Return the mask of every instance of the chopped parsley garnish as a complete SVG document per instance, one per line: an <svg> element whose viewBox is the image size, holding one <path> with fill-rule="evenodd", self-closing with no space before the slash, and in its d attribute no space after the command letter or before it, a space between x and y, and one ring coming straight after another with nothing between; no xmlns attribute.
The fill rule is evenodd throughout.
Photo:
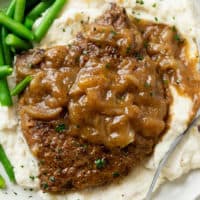
<svg viewBox="0 0 200 200"><path fill-rule="evenodd" d="M111 34L114 36L118 35L117 34L117 32L113 30L112 29Z"/></svg>
<svg viewBox="0 0 200 200"><path fill-rule="evenodd" d="M155 21L158 22L158 18L156 17L154 17Z"/></svg>
<svg viewBox="0 0 200 200"><path fill-rule="evenodd" d="M29 63L28 66L30 68L34 67L33 66L33 63Z"/></svg>
<svg viewBox="0 0 200 200"><path fill-rule="evenodd" d="M79 129L80 127L80 125L76 125L76 128Z"/></svg>
<svg viewBox="0 0 200 200"><path fill-rule="evenodd" d="M83 147L85 149L89 148L88 147L88 144L83 144L82 148Z"/></svg>
<svg viewBox="0 0 200 200"><path fill-rule="evenodd" d="M144 0L136 0L136 3L139 4L143 5L144 4Z"/></svg>
<svg viewBox="0 0 200 200"><path fill-rule="evenodd" d="M144 59L144 56L138 53L136 54L135 55L136 59L140 61Z"/></svg>
<svg viewBox="0 0 200 200"><path fill-rule="evenodd" d="M175 20L175 16L173 16L172 19Z"/></svg>
<svg viewBox="0 0 200 200"><path fill-rule="evenodd" d="M78 63L79 63L80 59L80 56L78 56L75 58L75 62Z"/></svg>
<svg viewBox="0 0 200 200"><path fill-rule="evenodd" d="M47 183L42 183L41 185L44 190L48 189L48 187L49 187Z"/></svg>
<svg viewBox="0 0 200 200"><path fill-rule="evenodd" d="M151 86L151 84L147 82L145 82L144 87L146 88L150 88Z"/></svg>
<svg viewBox="0 0 200 200"><path fill-rule="evenodd" d="M44 160L40 160L39 163L40 165L44 165L45 163L45 161Z"/></svg>
<svg viewBox="0 0 200 200"><path fill-rule="evenodd" d="M175 32L174 36L174 40L175 40L180 43L184 43L184 38L183 40L177 32L177 30L175 26L172 27L173 32Z"/></svg>
<svg viewBox="0 0 200 200"><path fill-rule="evenodd" d="M181 41L180 36L177 34L176 35L175 33L174 38L176 41Z"/></svg>
<svg viewBox="0 0 200 200"><path fill-rule="evenodd" d="M151 6L154 8L158 5L155 3Z"/></svg>
<svg viewBox="0 0 200 200"><path fill-rule="evenodd" d="M66 130L66 126L63 122L62 124L57 125L55 129L56 132L61 133L65 131Z"/></svg>
<svg viewBox="0 0 200 200"><path fill-rule="evenodd" d="M129 54L131 51L131 47L129 47L131 46L127 47L126 52L126 54Z"/></svg>
<svg viewBox="0 0 200 200"><path fill-rule="evenodd" d="M167 79L163 79L163 83L166 85L168 85L169 81Z"/></svg>
<svg viewBox="0 0 200 200"><path fill-rule="evenodd" d="M73 145L76 147L80 147L81 145L79 142L75 141L74 140Z"/></svg>
<svg viewBox="0 0 200 200"><path fill-rule="evenodd" d="M152 91L148 94L152 97L154 96L154 93Z"/></svg>
<svg viewBox="0 0 200 200"><path fill-rule="evenodd" d="M120 176L119 172L114 172L113 175L113 177L119 177Z"/></svg>
<svg viewBox="0 0 200 200"><path fill-rule="evenodd" d="M101 169L105 167L106 163L105 159L97 159L96 161L95 159L95 164L97 169Z"/></svg>
<svg viewBox="0 0 200 200"><path fill-rule="evenodd" d="M18 195L18 193L16 192L12 192L16 195Z"/></svg>
<svg viewBox="0 0 200 200"><path fill-rule="evenodd" d="M124 95L117 96L117 99L121 101L120 102L125 100L126 96L125 95Z"/></svg>
<svg viewBox="0 0 200 200"><path fill-rule="evenodd" d="M63 150L60 148L56 148L56 152L59 154L61 154Z"/></svg>
<svg viewBox="0 0 200 200"><path fill-rule="evenodd" d="M148 46L148 41L144 41L144 47L147 48Z"/></svg>
<svg viewBox="0 0 200 200"><path fill-rule="evenodd" d="M175 40L180 43L184 43L185 40L181 38L178 34L175 34L174 37Z"/></svg>
<svg viewBox="0 0 200 200"><path fill-rule="evenodd" d="M110 69L110 64L108 63L105 65L106 69Z"/></svg>
<svg viewBox="0 0 200 200"><path fill-rule="evenodd" d="M29 176L29 177L33 182L35 179L35 177L33 176Z"/></svg>

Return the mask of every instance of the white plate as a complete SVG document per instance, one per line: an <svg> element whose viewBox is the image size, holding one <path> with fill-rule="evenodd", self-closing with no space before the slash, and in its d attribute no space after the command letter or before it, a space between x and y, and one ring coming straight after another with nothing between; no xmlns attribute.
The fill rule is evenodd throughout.
<svg viewBox="0 0 200 200"><path fill-rule="evenodd" d="M171 199L182 200L200 200L200 170L196 170L185 176L173 182L164 184L155 194L153 199L158 200L167 200ZM10 184L8 179L6 178L7 183L8 185L8 189L6 190L0 190L0 200L26 200L30 199L35 200L40 200L40 198L33 192L29 191L25 191L24 188L19 187L15 185ZM4 7L8 2L7 0L0 0L0 8ZM7 177L1 165L0 168L0 174L1 174L5 177ZM200 0L196 0L198 9L200 12Z"/></svg>

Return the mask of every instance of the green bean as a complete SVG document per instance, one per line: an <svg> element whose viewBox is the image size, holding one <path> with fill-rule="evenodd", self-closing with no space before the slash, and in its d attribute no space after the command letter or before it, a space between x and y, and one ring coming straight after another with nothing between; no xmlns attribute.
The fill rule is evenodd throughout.
<svg viewBox="0 0 200 200"><path fill-rule="evenodd" d="M12 104L12 100L9 89L8 85L7 80L6 78L2 78L1 80L0 78L0 106L11 106ZM4 59L2 45L0 40L0 66L3 66L4 64ZM0 31L0 36L1 34L1 29ZM1 35L0 37L1 39Z"/></svg>
<svg viewBox="0 0 200 200"><path fill-rule="evenodd" d="M4 58L2 44L0 40L0 66L4 65ZM2 34L0 30L0 35ZM0 38L1 38L2 37L0 37Z"/></svg>
<svg viewBox="0 0 200 200"><path fill-rule="evenodd" d="M34 23L35 22L31 19L27 17L26 18L24 24L28 29L32 29L32 27Z"/></svg>
<svg viewBox="0 0 200 200"><path fill-rule="evenodd" d="M4 66L0 66L0 78L3 78L7 76L12 74L13 70L10 66L6 65Z"/></svg>
<svg viewBox="0 0 200 200"><path fill-rule="evenodd" d="M40 0L27 0L26 6L26 10L29 10L35 6L36 4L40 2Z"/></svg>
<svg viewBox="0 0 200 200"><path fill-rule="evenodd" d="M2 164L11 182L15 182L15 177L13 169L13 167L6 154L1 144L0 147L0 161Z"/></svg>
<svg viewBox="0 0 200 200"><path fill-rule="evenodd" d="M54 18L55 19L59 12L65 4L67 0L56 0L55 3L54 2L52 6L51 6L42 20L39 26L34 32L35 36L37 42L40 42L43 37L44 37L52 23L53 23Z"/></svg>
<svg viewBox="0 0 200 200"><path fill-rule="evenodd" d="M14 20L16 20L18 22L23 22L24 18L25 7L26 5L26 0L16 0L15 10L14 15Z"/></svg>
<svg viewBox="0 0 200 200"><path fill-rule="evenodd" d="M41 2L32 9L27 16L29 18L33 20L35 20L39 17L40 17L42 13L48 9L54 1L55 0L51 0L47 1Z"/></svg>
<svg viewBox="0 0 200 200"><path fill-rule="evenodd" d="M24 26L25 25L28 29L32 29L32 27L34 23L35 20L40 17L43 12L47 10L54 1L55 0L48 0L50 1L41 2L32 9L27 16L25 20Z"/></svg>
<svg viewBox="0 0 200 200"><path fill-rule="evenodd" d="M6 44L9 46L11 46L15 48L15 49L26 50L27 50L33 47L32 46L30 43L23 40L13 34L8 34L8 36L6 38Z"/></svg>
<svg viewBox="0 0 200 200"><path fill-rule="evenodd" d="M8 85L7 80L6 78L2 78L1 80L0 78L0 106L11 106L13 105L9 90L9 86Z"/></svg>
<svg viewBox="0 0 200 200"><path fill-rule="evenodd" d="M3 27L4 28L0 29L0 36L2 43L0 41L0 64L1 66L5 64L9 64L9 66L12 62L11 55L9 50L6 44L5 43L5 38L7 34L7 30ZM0 78L0 106L12 106L12 100L9 89L8 83L6 78L2 78L1 80ZM15 6L16 0L12 0L8 8L7 7L6 15L10 17L12 17L15 9ZM5 59L4 61L4 57L5 55Z"/></svg>
<svg viewBox="0 0 200 200"><path fill-rule="evenodd" d="M32 78L32 76L28 76L18 84L16 86L12 91L11 89L11 94L12 96L16 96L20 94L27 86L31 82Z"/></svg>
<svg viewBox="0 0 200 200"><path fill-rule="evenodd" d="M10 50L10 48L6 45L5 40L6 37L8 33L7 29L4 27L2 27L2 36L1 41L2 39L3 52L5 60L5 64L10 65L12 64L12 56ZM9 6L6 11L6 15L10 17L14 17L13 16L15 9L16 0L12 0L10 4L9 5Z"/></svg>
<svg viewBox="0 0 200 200"><path fill-rule="evenodd" d="M4 179L0 174L0 188L3 189L6 187L6 184Z"/></svg>
<svg viewBox="0 0 200 200"><path fill-rule="evenodd" d="M2 28L2 36L1 34L2 38L1 36L2 41L2 45L3 51L5 62L6 65L11 65L12 63L12 57L10 49L7 44L6 45L5 39L8 34L7 30L3 27Z"/></svg>
<svg viewBox="0 0 200 200"><path fill-rule="evenodd" d="M12 17L14 13L15 9L16 0L12 0L8 8L7 7L6 15L10 17Z"/></svg>
<svg viewBox="0 0 200 200"><path fill-rule="evenodd" d="M25 39L32 40L34 39L34 36L32 32L23 25L21 23L17 22L14 20L5 15L3 12L0 12L0 24L1 24L6 27L6 28L10 30L17 35Z"/></svg>

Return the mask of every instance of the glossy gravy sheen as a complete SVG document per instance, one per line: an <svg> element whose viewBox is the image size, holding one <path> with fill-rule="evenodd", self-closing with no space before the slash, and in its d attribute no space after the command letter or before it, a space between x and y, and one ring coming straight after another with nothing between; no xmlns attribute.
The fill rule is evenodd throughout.
<svg viewBox="0 0 200 200"><path fill-rule="evenodd" d="M45 147L55 140L55 145L58 140L56 134L64 134L73 138L78 138L91 145L102 145L108 149L122 151L131 144L139 156L140 151L135 144L140 141L140 137L144 138L145 142L139 142L145 149L146 142L151 144L151 150L147 150L148 155L153 152L153 147L167 128L168 112L172 100L169 90L169 85L174 85L180 93L188 96L197 102L195 109L199 107L199 86L200 76L195 69L197 60L189 60L187 54L188 44L177 31L175 27L134 19L130 20L127 16L125 11L113 4L111 9L93 23L89 24L83 22L83 31L77 35L76 40L67 46L57 46L46 50L38 49L21 54L17 58L16 63L18 82L28 75L33 75L33 79L30 85L20 97L20 109L23 131L33 152L40 159L45 157L39 153L46 152L52 158L51 153ZM37 125L51 122L51 128L56 132L46 144L42 143L34 134L27 133L27 125L29 120L38 121ZM62 191L67 189L50 188L51 191ZM103 180L89 186L105 184ZM140 162L147 156L141 153ZM81 187L75 188L85 188L89 185Z"/></svg>

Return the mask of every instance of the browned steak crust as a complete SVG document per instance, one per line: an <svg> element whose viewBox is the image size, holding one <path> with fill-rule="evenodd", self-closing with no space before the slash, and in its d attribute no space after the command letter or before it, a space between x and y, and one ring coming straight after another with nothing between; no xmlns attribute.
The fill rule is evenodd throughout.
<svg viewBox="0 0 200 200"><path fill-rule="evenodd" d="M132 168L145 158L151 154L153 149L153 141L140 136L137 137L135 143L130 145L123 149L117 148L110 150L101 145L90 144L81 139L66 134L65 132L59 133L55 131L55 124L52 122L47 122L32 120L25 114L21 114L21 118L23 119L22 128L26 138L29 144L32 148L33 152L37 152L36 156L39 160L41 187L44 191L55 192L62 192L70 190L84 189L89 187L100 186L111 182L116 179L116 180L128 174ZM98 165L94 163L99 159L103 159L104 163Z"/></svg>

